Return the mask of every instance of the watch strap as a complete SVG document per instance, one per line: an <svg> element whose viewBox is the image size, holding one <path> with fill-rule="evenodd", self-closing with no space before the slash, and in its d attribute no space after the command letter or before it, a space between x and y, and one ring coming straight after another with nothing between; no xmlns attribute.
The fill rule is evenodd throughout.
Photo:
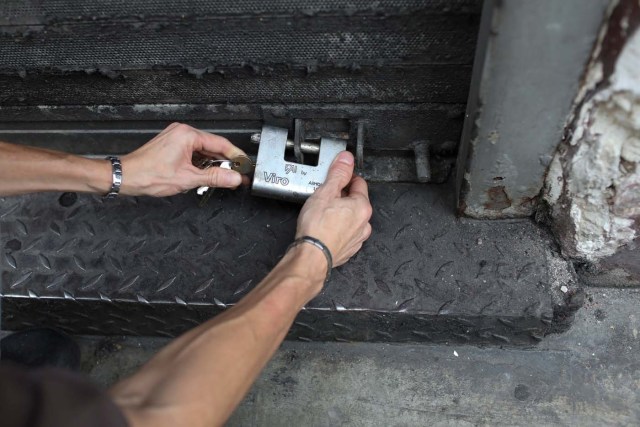
<svg viewBox="0 0 640 427"><path fill-rule="evenodd" d="M122 182L123 173L122 172L122 165L119 157L115 156L108 156L107 159L110 160L112 167L112 184L110 190L104 197L106 199L112 199L118 196Z"/></svg>

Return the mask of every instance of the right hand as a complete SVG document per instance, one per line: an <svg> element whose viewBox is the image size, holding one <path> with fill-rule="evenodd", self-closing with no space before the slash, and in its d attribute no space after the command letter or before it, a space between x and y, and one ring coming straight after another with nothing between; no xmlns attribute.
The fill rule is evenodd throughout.
<svg viewBox="0 0 640 427"><path fill-rule="evenodd" d="M354 168L354 159L352 154L346 151L339 154L333 162L331 166L325 181L305 203L298 219L296 237L309 236L316 238L323 242L330 249L335 267L343 264L359 251L363 243L371 236L372 228L369 222L372 214L372 207L369 201L367 182L362 178L353 174Z"/></svg>

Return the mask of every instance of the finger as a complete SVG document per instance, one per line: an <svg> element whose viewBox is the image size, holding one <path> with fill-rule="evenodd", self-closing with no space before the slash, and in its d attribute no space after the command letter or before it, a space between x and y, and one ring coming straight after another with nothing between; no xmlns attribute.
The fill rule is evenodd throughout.
<svg viewBox="0 0 640 427"><path fill-rule="evenodd" d="M349 187L349 192L348 190L350 196L356 195L363 196L367 200L369 200L368 185L366 181L360 176L354 175L351 180Z"/></svg>
<svg viewBox="0 0 640 427"><path fill-rule="evenodd" d="M368 240L372 233L372 227L370 223L367 223L364 230L363 235L362 241L364 241Z"/></svg>
<svg viewBox="0 0 640 427"><path fill-rule="evenodd" d="M359 252L362 248L364 243L360 242L353 248L353 252L352 256L353 256Z"/></svg>
<svg viewBox="0 0 640 427"><path fill-rule="evenodd" d="M235 156L230 156L228 157L222 154L220 154L212 153L214 158L217 160L225 160L230 158Z"/></svg>
<svg viewBox="0 0 640 427"><path fill-rule="evenodd" d="M208 159L223 160L228 160L228 158L222 154L205 151L200 151L199 153L205 157L210 158Z"/></svg>
<svg viewBox="0 0 640 427"><path fill-rule="evenodd" d="M235 171L216 167L214 167L203 170L194 167L194 181L191 186L193 188L203 186L222 188L235 188L242 184L242 175Z"/></svg>
<svg viewBox="0 0 640 427"><path fill-rule="evenodd" d="M361 249L363 245L362 243L358 243L350 248L347 254L346 258L344 262L348 261L350 259L358 253Z"/></svg>
<svg viewBox="0 0 640 427"><path fill-rule="evenodd" d="M239 148L235 146L227 139L218 135L211 134L203 131L197 130L199 138L194 149L212 156L216 156L222 154L225 158L229 159L240 156L246 156L246 154Z"/></svg>
<svg viewBox="0 0 640 427"><path fill-rule="evenodd" d="M363 198L364 196L356 195L358 196L351 196L347 198L343 198L341 201L347 204L352 211L355 217L359 218L362 222L362 224L369 222L373 214L373 208L369 201Z"/></svg>
<svg viewBox="0 0 640 427"><path fill-rule="evenodd" d="M354 160L353 156L350 152L344 151L337 155L330 167L325 181L322 187L324 187L324 191L335 197L340 196L341 192L350 182L353 174L354 166Z"/></svg>

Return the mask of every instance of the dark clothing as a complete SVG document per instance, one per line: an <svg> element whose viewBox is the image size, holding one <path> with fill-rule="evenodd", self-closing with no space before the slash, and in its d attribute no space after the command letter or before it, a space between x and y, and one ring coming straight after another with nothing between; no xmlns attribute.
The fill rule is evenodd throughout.
<svg viewBox="0 0 640 427"><path fill-rule="evenodd" d="M37 368L50 367L65 368L72 371L78 371L80 367L81 352L78 343L69 335L59 330L48 327L32 328L13 333L0 339L0 360L15 363L26 368Z"/></svg>
<svg viewBox="0 0 640 427"><path fill-rule="evenodd" d="M81 375L67 370L52 368L26 369L10 364L1 364L0 369L0 427L126 427L127 423L121 411L105 392Z"/></svg>

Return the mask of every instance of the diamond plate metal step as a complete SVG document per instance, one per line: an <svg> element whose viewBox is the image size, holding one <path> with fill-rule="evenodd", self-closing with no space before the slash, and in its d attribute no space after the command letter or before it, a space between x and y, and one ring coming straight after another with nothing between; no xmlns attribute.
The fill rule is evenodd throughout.
<svg viewBox="0 0 640 427"><path fill-rule="evenodd" d="M251 196L248 190L219 191L205 208L200 209L191 193L165 199L127 198L104 202L98 197L82 195L69 207L62 206L56 193L0 199L0 214L3 254L0 262L3 329L16 329L34 325L54 325L74 333L165 335L172 336L190 328L238 301L262 278L277 261L294 235L298 206ZM301 312L289 334L289 339L417 342L421 341L524 345L536 344L545 334L568 327L574 305L560 301L552 246L546 233L528 220L486 222L455 218L449 185L375 184L371 186L373 236L350 263L337 269L321 294Z"/></svg>

